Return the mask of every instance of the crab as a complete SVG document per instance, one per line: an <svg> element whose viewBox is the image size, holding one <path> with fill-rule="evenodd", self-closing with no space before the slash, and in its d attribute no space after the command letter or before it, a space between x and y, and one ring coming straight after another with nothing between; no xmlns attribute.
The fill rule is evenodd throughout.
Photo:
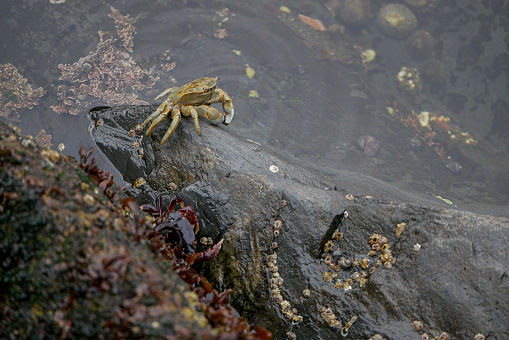
<svg viewBox="0 0 509 340"><path fill-rule="evenodd" d="M198 117L203 117L207 118L214 124L218 124L222 123L228 125L232 120L234 113L234 107L231 99L222 89L216 88L218 78L204 77L188 83L180 87L175 87L169 88L157 96L154 100L159 100L165 96L169 97L141 124L135 128L140 130L147 124L153 120L146 133L147 136L150 136L158 124L162 122L170 112L172 120L170 126L163 137L160 144L163 145L175 130L182 116L192 116L198 136L200 133L200 129ZM210 105L216 103L221 103L223 108L223 113Z"/></svg>
<svg viewBox="0 0 509 340"><path fill-rule="evenodd" d="M142 211L151 213L156 220L156 224L155 231L159 234L164 237L165 242L172 246L177 257L186 259L188 263L208 261L216 257L220 250L224 239L222 239L212 247L203 252L196 253L196 239L195 235L199 230L199 226L196 212L194 208L190 206L183 206L183 201L177 196L172 197L167 209L163 211L162 197L158 196L156 200L156 206L145 204L140 207ZM175 210L178 203L181 209Z"/></svg>

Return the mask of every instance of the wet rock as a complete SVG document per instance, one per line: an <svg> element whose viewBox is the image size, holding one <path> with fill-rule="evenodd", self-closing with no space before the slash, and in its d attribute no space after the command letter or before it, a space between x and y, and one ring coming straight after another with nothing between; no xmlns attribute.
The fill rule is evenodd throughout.
<svg viewBox="0 0 509 340"><path fill-rule="evenodd" d="M137 151L129 148L128 130L142 121L155 107L154 106L116 108L92 112L92 120L103 119L105 123L92 131L95 141L129 181L144 176L148 184L131 191L142 196L140 203L157 191L169 196L178 192L185 202L196 207L201 227L197 238L212 237L215 242L224 237L223 248L216 259L201 268L213 283L235 290L231 301L240 313L250 321L269 328L278 339L285 339L289 330L299 338L325 339L336 338L340 332L337 321L343 326L353 319L347 338L368 338L376 333L391 339L418 339L421 333L438 336L445 331L454 338L473 338L478 332L499 339L508 337L509 312L506 307L509 302L508 260L509 220L452 209L447 205L433 205L428 201L407 194L374 179L342 171L331 178L290 163L263 147L236 136L234 122L227 127L214 127L202 120L200 138L196 134L191 120L183 119L172 137L162 147L158 145L169 123L164 122L142 142L147 162L139 159ZM335 270L335 261L328 258L325 246L334 253L353 262L348 269ZM302 316L304 320L289 328L288 317ZM411 325L416 320L423 323L422 329L417 330ZM276 166L280 171L272 172L270 166ZM278 228L275 236L275 220Z"/></svg>
<svg viewBox="0 0 509 340"><path fill-rule="evenodd" d="M110 175L98 170L90 159L79 166L72 160L51 149L41 148L30 138L22 136L0 121L0 299L0 339L63 338L140 338L215 339L222 331L209 323L197 294L178 276L160 253L156 242L147 240L146 234L152 227L143 219L127 217L117 199L117 193L111 190L111 182L101 179Z"/></svg>

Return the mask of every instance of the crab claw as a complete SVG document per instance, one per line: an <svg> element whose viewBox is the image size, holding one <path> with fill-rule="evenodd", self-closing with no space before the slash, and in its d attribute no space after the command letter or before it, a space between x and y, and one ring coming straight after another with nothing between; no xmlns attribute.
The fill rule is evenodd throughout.
<svg viewBox="0 0 509 340"><path fill-rule="evenodd" d="M234 109L232 104L230 103L226 103L228 104L223 105L224 113L225 111L225 116L223 124L227 125L232 121L234 114ZM228 106L231 106L231 108L228 108Z"/></svg>
<svg viewBox="0 0 509 340"><path fill-rule="evenodd" d="M187 259L187 263L190 264L199 262L208 261L216 257L220 250L224 239L221 239L220 241L211 248L208 249L204 252L200 253L196 253L188 255Z"/></svg>

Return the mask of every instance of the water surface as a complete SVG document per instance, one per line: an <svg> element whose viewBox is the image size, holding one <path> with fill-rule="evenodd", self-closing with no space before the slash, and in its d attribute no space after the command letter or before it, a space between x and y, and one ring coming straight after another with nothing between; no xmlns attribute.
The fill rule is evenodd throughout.
<svg viewBox="0 0 509 340"><path fill-rule="evenodd" d="M428 31L435 41L429 58L439 60L445 71L435 82L423 82L422 90L410 95L397 86L396 76L402 67L419 68L424 62L408 54L403 40L394 39L381 34L376 24L379 2L371 1L372 17L359 27L348 26L326 8L335 1L295 1L285 4L268 1L183 1L100 1L51 3L56 1L2 1L0 19L0 65L12 64L34 90L42 88L43 96L32 94L33 108L23 106L7 113L8 100L30 101L3 86L2 117L21 128L22 133L37 136L43 129L51 138L52 149L62 142L65 146L64 153L77 157L79 146L94 146L88 131L87 111L94 106L148 103L165 88L180 85L202 76L219 76L219 85L234 99L235 119L225 129L270 148L290 160L337 177L342 170L367 175L444 204L438 196L461 208L500 215L509 215L509 156L509 115L506 100L509 64L506 8L502 4L485 1L441 1L433 11L417 14L418 28ZM427 127L411 125L412 111L417 115L424 111L437 118L443 116L457 138L435 128L436 138L426 143ZM371 158L358 145L359 137L373 136L381 146ZM326 28L336 24L334 33L317 31L299 20L298 14L321 20ZM367 49L376 50L376 60L364 64L359 53ZM102 159L100 164L110 170L107 160ZM421 147L413 145L421 137ZM29 92L26 86L17 91Z"/></svg>

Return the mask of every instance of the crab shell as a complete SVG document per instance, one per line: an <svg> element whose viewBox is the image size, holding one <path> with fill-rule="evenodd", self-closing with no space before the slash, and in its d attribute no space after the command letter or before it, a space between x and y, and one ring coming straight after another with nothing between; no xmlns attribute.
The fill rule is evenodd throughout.
<svg viewBox="0 0 509 340"><path fill-rule="evenodd" d="M177 105L188 106L193 106L200 105L210 100L213 94L217 84L218 78L203 77L195 80L184 85L178 89L178 91L174 93L169 96L172 102Z"/></svg>

